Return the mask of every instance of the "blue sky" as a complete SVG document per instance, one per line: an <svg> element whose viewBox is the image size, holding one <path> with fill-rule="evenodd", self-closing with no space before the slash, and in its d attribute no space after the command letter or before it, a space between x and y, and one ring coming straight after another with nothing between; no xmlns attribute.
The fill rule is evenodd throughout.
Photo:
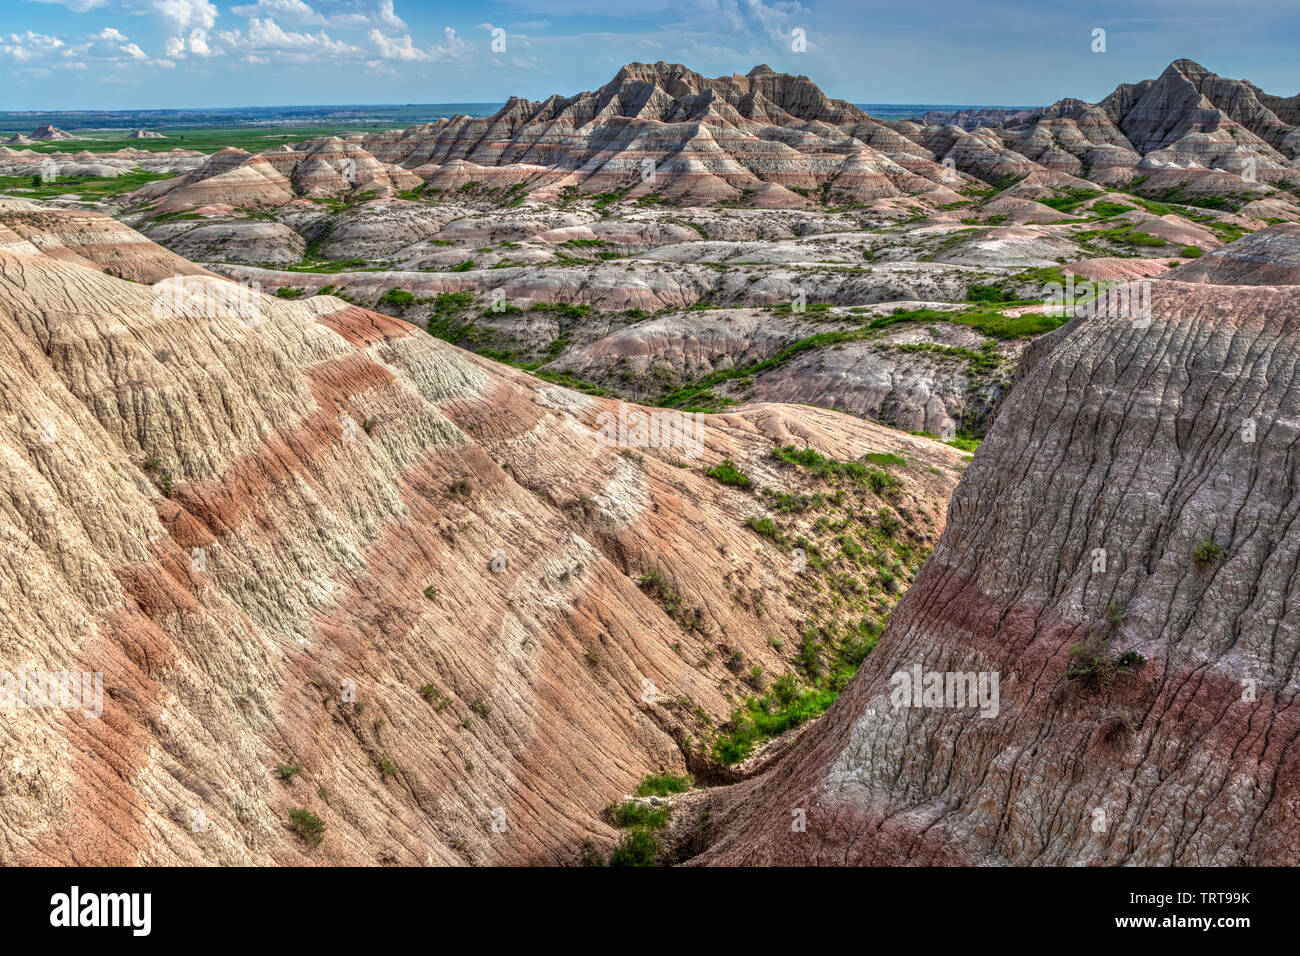
<svg viewBox="0 0 1300 956"><path fill-rule="evenodd" d="M831 0L636 0L490 0L486 2L385 0L0 0L0 109L89 109L501 101L513 93L535 99L598 87L628 60L680 62L708 76L747 71L758 63L810 76L831 95L856 102L1036 105L1070 95L1096 101L1117 85L1155 75L1176 57L1188 57L1223 75L1249 79L1269 92L1288 96L1300 91L1300 5L1296 1L1100 0L1081 5L1020 1L922 0L889 4ZM1106 52L1093 52L1093 30L1105 30ZM793 49L796 28L806 37L805 50Z"/></svg>

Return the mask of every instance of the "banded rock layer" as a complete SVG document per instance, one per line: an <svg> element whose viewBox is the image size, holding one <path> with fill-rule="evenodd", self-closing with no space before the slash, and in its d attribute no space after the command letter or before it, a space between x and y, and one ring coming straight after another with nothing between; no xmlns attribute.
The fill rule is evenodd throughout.
<svg viewBox="0 0 1300 956"><path fill-rule="evenodd" d="M732 457L759 483L779 482L765 453L773 442L813 445L842 458L903 447L923 465L908 478L904 495L933 508L950 493L958 453L824 410L755 406L703 422L698 460L684 442L621 452L598 438L599 415L619 408L464 353L401 322L323 295L300 303L240 294L236 285L210 275L188 279L210 293L160 311L154 282L169 277L166 262L136 283L112 277L98 266L46 253L29 217L0 253L0 671L102 673L102 716L47 706L16 707L0 723L6 782L0 790L0 862L5 864L556 863L572 861L585 838L614 842L600 810L651 770L686 770L684 743L727 714L737 686L715 650L720 641L774 674L789 667L772 638L797 646L800 586L787 558L741 526L751 499L704 476L700 466ZM696 616L690 627L637 583L654 571ZM289 826L295 808L307 808L325 821L324 843L314 849Z"/></svg>
<svg viewBox="0 0 1300 956"><path fill-rule="evenodd" d="M1150 325L1112 315L1078 319L1034 344L1017 383L953 498L944 537L893 615L878 646L821 724L764 775L710 796L710 845L695 863L1296 865L1300 860L1300 616L1300 323L1292 289L1209 286L1157 280ZM961 706L904 706L892 678L920 672L1000 674L1000 704L995 717ZM1090 635L1106 639L1105 668L1069 678ZM806 831L791 826L794 810L806 813Z"/></svg>

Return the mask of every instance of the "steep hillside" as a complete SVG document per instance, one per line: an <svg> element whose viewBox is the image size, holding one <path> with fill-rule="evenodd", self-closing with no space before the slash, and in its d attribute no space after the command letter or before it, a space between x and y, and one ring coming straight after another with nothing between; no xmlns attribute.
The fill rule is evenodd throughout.
<svg viewBox="0 0 1300 956"><path fill-rule="evenodd" d="M298 303L259 294L214 277L193 274L177 292L174 256L104 218L15 208L4 212L7 239L0 247L0 542L0 672L32 675L80 671L103 676L97 714L30 699L0 722L7 781L0 789L0 864L573 863L584 841L614 842L601 809L651 771L718 773L708 749L735 703L768 676L796 674L806 617L830 600L822 577L797 568L789 549L764 536L762 494L801 493L799 470L772 456L773 447L812 448L844 461L879 452L889 470L856 466L877 485L853 490L853 509L885 510L912 558L904 582L942 528L942 508L963 463L954 449L830 412L773 405L747 407L651 438L636 430L637 408L570 390L458 350L409 324L323 295ZM887 615L893 589L856 584L855 604ZM135 282L105 274L129 249Z"/></svg>
<svg viewBox="0 0 1300 956"><path fill-rule="evenodd" d="M1121 315L1113 298L1108 314L1079 319L1035 344L1009 399L952 500L946 532L853 684L819 725L763 776L704 798L693 809L709 813L700 864L1011 864L1296 865L1300 860L1300 673L1300 574L1300 383L1296 379L1300 329L1292 288L1248 288L1156 281L1150 323ZM952 679L966 673L998 693L971 697Z"/></svg>
<svg viewBox="0 0 1300 956"><path fill-rule="evenodd" d="M1243 238L1208 255L1191 261L1166 274L1164 278L1188 282L1203 282L1217 285L1300 286L1300 224L1287 223L1273 226Z"/></svg>

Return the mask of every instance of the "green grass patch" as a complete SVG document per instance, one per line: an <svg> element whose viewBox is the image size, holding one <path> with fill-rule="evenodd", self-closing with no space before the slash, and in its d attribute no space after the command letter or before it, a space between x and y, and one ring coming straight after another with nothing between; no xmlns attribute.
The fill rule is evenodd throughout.
<svg viewBox="0 0 1300 956"><path fill-rule="evenodd" d="M681 776L669 774L651 774L644 778L634 791L636 796L666 796L685 792L694 786L694 778L688 774Z"/></svg>
<svg viewBox="0 0 1300 956"><path fill-rule="evenodd" d="M859 461L842 461L822 454L811 448L801 449L787 445L774 448L768 453L777 460L809 470L819 477L830 480L848 480L868 488L880 496L891 492L900 485L899 479L883 470Z"/></svg>
<svg viewBox="0 0 1300 956"><path fill-rule="evenodd" d="M648 867L656 865L656 859L660 849L660 840L652 833L642 828L625 833L618 844L610 854L607 865L611 867Z"/></svg>
<svg viewBox="0 0 1300 956"><path fill-rule="evenodd" d="M1071 188L1062 195L1038 200L1037 202L1061 212L1069 212L1086 202L1104 194L1101 190L1086 188Z"/></svg>
<svg viewBox="0 0 1300 956"><path fill-rule="evenodd" d="M748 758L758 743L781 735L824 713L838 696L838 692L829 688L803 688L794 674L786 674L774 683L772 691L760 697L747 697L742 706L733 712L722 734L714 741L713 758L721 764L730 765Z"/></svg>
<svg viewBox="0 0 1300 956"><path fill-rule="evenodd" d="M319 817L306 808L294 808L289 810L289 818L292 827L300 839L312 847L317 847L322 843L325 824Z"/></svg>
<svg viewBox="0 0 1300 956"><path fill-rule="evenodd" d="M20 195L24 198L49 199L70 194L84 200L98 200L117 196L132 192L151 182L176 178L176 174L154 173L138 170L115 177L57 177L45 182L31 176L0 176L0 192Z"/></svg>
<svg viewBox="0 0 1300 956"><path fill-rule="evenodd" d="M725 459L721 464L705 471L706 475L722 484L743 488L750 488L753 482L739 470L731 459Z"/></svg>
<svg viewBox="0 0 1300 956"><path fill-rule="evenodd" d="M378 301L379 305L403 309L415 304L416 298L411 292L397 288L389 288Z"/></svg>

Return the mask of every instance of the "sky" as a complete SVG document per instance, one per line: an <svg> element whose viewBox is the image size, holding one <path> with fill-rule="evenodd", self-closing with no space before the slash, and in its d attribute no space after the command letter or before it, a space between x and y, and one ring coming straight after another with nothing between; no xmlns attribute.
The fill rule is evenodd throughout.
<svg viewBox="0 0 1300 956"><path fill-rule="evenodd" d="M1096 102L1118 85L1158 75L1174 58L1187 57L1224 76L1248 79L1268 92L1289 97L1300 91L1300 2L1296 0L1093 0L1086 4L1017 0L911 0L895 4L840 0L473 0L243 0L0 0L0 110L34 110L497 102L516 94L533 99L597 88L628 61L673 61L710 76L747 72L758 63L811 77L831 96L859 103L1043 105L1069 95Z"/></svg>

